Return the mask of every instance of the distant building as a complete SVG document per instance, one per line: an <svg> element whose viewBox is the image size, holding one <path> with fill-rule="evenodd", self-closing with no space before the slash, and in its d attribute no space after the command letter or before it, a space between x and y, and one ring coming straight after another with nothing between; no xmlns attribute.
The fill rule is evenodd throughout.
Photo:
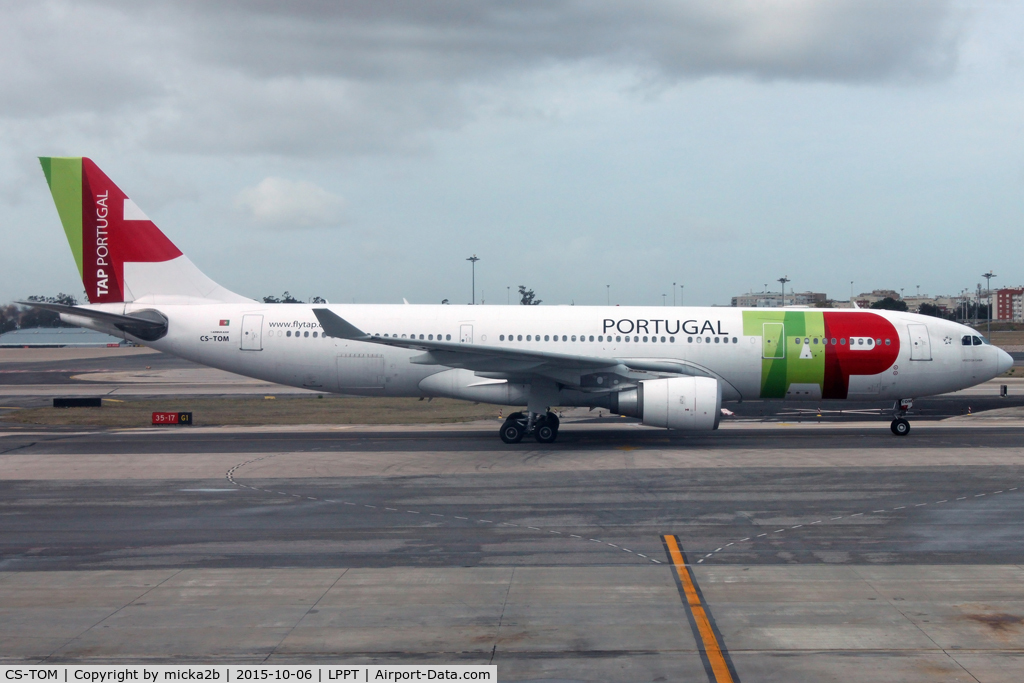
<svg viewBox="0 0 1024 683"><path fill-rule="evenodd" d="M1024 287L1016 288L1003 288L995 291L995 304L993 312L993 320L1017 322L1024 322Z"/></svg>
<svg viewBox="0 0 1024 683"><path fill-rule="evenodd" d="M59 328L31 328L15 330L0 335L0 348L41 347L113 347L130 345L122 338L114 337L97 331L80 328L57 327Z"/></svg>
<svg viewBox="0 0 1024 683"><path fill-rule="evenodd" d="M877 289L867 293L862 293L853 298L859 307L864 308L869 308L871 304L886 298L891 298L897 301L901 299L899 291L881 289Z"/></svg>
<svg viewBox="0 0 1024 683"><path fill-rule="evenodd" d="M743 295L732 297L730 305L734 307L767 308L775 308L785 306L814 306L818 304L824 304L827 300L826 293L808 292L787 292L783 303L782 292L767 292L757 293L751 292Z"/></svg>

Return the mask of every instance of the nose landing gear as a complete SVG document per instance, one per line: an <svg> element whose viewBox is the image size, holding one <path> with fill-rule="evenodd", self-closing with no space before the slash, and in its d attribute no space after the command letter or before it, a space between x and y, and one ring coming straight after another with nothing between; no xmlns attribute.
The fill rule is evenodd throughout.
<svg viewBox="0 0 1024 683"><path fill-rule="evenodd" d="M545 414L532 413L527 416L520 412L516 412L509 415L501 427L500 434L502 441L508 444L518 443L526 436L532 434L538 443L552 443L556 440L560 422L558 417L552 411Z"/></svg>
<svg viewBox="0 0 1024 683"><path fill-rule="evenodd" d="M910 423L904 416L913 405L913 399L900 399L893 405L893 412L894 418L891 423L890 428L893 434L899 436L906 436L910 431Z"/></svg>
<svg viewBox="0 0 1024 683"><path fill-rule="evenodd" d="M908 434L910 430L910 422L901 417L893 420L890 426L892 433L898 436L904 436Z"/></svg>

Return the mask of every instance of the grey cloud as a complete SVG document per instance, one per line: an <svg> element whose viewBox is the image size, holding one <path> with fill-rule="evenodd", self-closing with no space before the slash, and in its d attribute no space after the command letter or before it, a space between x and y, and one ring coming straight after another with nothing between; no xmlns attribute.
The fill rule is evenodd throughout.
<svg viewBox="0 0 1024 683"><path fill-rule="evenodd" d="M959 38L948 2L893 2L886 0L690 2L665 0L640 3L570 0L503 2L408 1L282 2L229 0L193 2L97 0L90 2L30 3L0 7L0 117L66 118L66 126L93 134L100 119L108 137L130 137L157 151L299 155L423 149L425 132L461 126L479 111L487 89L505 85L499 97L513 100L527 75L566 66L635 73L646 85L712 76L851 82L940 77L955 67Z"/></svg>
<svg viewBox="0 0 1024 683"><path fill-rule="evenodd" d="M931 76L945 74L955 63L958 43L948 2L894 2L890 0L775 1L753 0L721 2L667 0L633 3L604 0L558 0L458 2L453 0L388 2L369 0L343 2L234 2L187 2L179 20L190 24L200 58L220 62L259 76L322 75L369 81L398 79L446 81L468 79L569 61L597 61L655 70L669 79L738 74L764 78L858 81L907 76Z"/></svg>
<svg viewBox="0 0 1024 683"><path fill-rule="evenodd" d="M112 8L54 3L9 3L0 10L0 115L9 118L42 117L84 112L105 114L161 96L164 92L159 55L154 53L152 37L159 30L143 29L134 18Z"/></svg>

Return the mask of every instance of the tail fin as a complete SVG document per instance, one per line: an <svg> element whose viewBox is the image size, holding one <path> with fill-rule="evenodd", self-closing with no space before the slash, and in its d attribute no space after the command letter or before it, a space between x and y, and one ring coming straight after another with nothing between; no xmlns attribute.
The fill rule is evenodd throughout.
<svg viewBox="0 0 1024 683"><path fill-rule="evenodd" d="M90 303L112 303L125 302L158 303L245 302L252 301L222 287L203 274L156 226L90 159L81 157L40 157L40 161L89 299Z"/></svg>

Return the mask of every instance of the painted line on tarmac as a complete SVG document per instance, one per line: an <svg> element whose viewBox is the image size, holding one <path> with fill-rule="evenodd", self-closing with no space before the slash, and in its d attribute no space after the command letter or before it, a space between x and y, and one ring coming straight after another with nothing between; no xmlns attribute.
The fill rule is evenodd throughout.
<svg viewBox="0 0 1024 683"><path fill-rule="evenodd" d="M683 603L686 607L687 616L710 683L738 683L739 679L727 649L723 645L724 641L704 598L678 538L673 535L663 535L662 539L669 561L673 565L676 582Z"/></svg>
<svg viewBox="0 0 1024 683"><path fill-rule="evenodd" d="M938 501L903 505L890 508L874 510L869 513L863 512L829 517L827 521L835 521L860 517L866 514L880 514L888 512L896 512L910 508L940 505L948 503L950 499L946 498ZM974 494L969 494L955 498L955 502L980 498L989 495L995 495L1022 490L1020 485L1015 487ZM732 542L709 553L697 561L699 565L706 560L712 558L726 548L735 544L747 542L770 535L766 532L753 537L742 538ZM806 526L822 524L825 520L823 515L821 519L806 523ZM802 528L805 524L798 524L788 527L789 531ZM788 529L784 528L771 532L775 534L784 532Z"/></svg>
<svg viewBox="0 0 1024 683"><path fill-rule="evenodd" d="M258 458L254 458L232 466L225 474L226 481L235 486L257 492L287 496L314 501L356 506L354 502L306 496L256 487L244 484L235 480L235 474L241 468L253 463L273 458L280 454L271 454ZM661 561L623 547L597 539L589 539L643 559L656 564L662 564ZM474 521L478 524L494 524L498 526L519 527L520 525L508 522L500 522L496 523L492 520L484 519L471 520L470 517L451 515L453 519L464 521ZM363 504L364 508L381 509L387 512L396 512L402 514L421 515L421 511L407 510L403 512L396 508ZM538 527L524 527L538 532L568 536L576 539L583 540L580 536ZM446 518L445 514L429 513L431 517Z"/></svg>

